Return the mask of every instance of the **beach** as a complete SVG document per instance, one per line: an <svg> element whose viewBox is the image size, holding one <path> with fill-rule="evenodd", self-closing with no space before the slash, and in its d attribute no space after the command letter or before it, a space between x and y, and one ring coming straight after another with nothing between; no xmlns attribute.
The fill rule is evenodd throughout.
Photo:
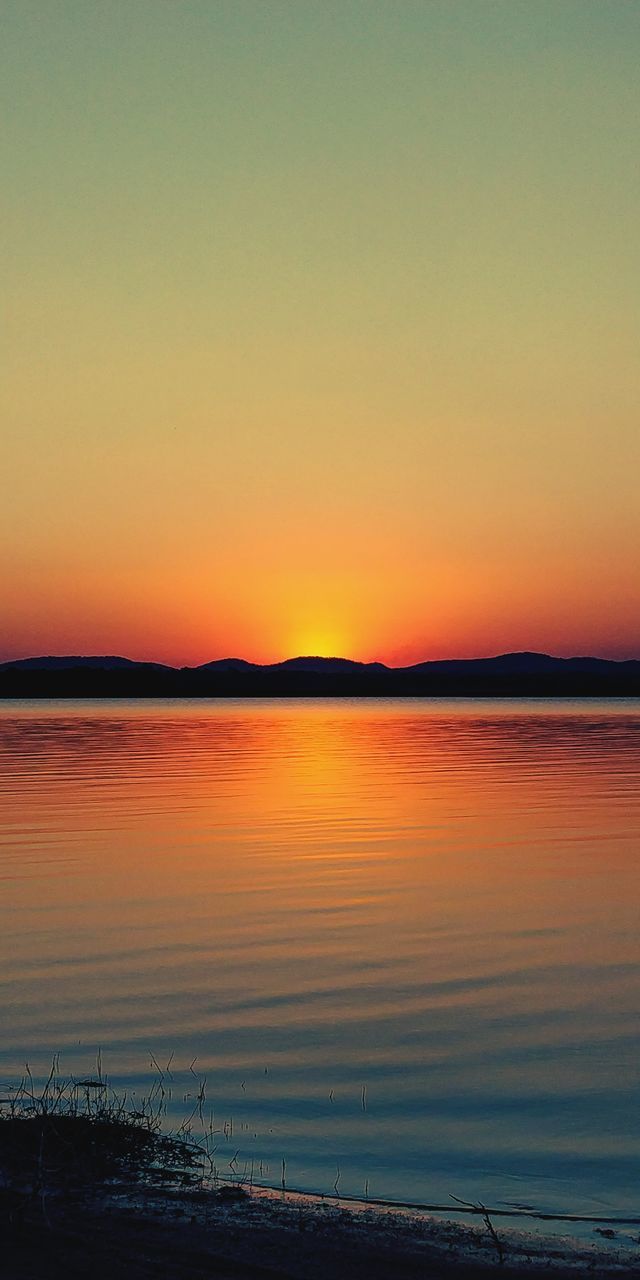
<svg viewBox="0 0 640 1280"><path fill-rule="evenodd" d="M290 1280L407 1280L446 1277L517 1277L550 1275L558 1279L581 1276L640 1276L639 1226L616 1229L611 1240L593 1229L591 1239L496 1226L503 1260L482 1220L465 1224L414 1212L343 1205L339 1200L252 1191L227 1186L217 1190L160 1190L140 1187L80 1195L42 1205L34 1200L17 1212L4 1192L4 1274L11 1280L64 1280L89 1276L104 1280L120 1274L131 1280L161 1277L165 1280L254 1280L277 1276Z"/></svg>

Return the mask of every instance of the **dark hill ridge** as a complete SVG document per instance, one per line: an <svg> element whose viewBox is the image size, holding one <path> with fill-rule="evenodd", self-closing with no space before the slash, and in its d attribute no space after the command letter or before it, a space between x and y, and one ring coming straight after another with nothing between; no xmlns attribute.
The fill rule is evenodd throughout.
<svg viewBox="0 0 640 1280"><path fill-rule="evenodd" d="M322 673L346 673L365 670L390 670L381 663L364 663L349 659L334 657L323 657L310 655L290 658L277 663L263 665L249 662L243 659L233 658L216 660L194 668L184 668L180 669L212 672L221 671L298 671Z"/></svg>
<svg viewBox="0 0 640 1280"><path fill-rule="evenodd" d="M301 656L288 659L276 664L272 664L267 668L272 671L279 671L314 672L320 674L349 674L365 671L386 671L391 670L380 663L364 663L349 659L334 657L325 658L317 656Z"/></svg>
<svg viewBox="0 0 640 1280"><path fill-rule="evenodd" d="M236 658L218 660L195 667L175 668L162 664L110 656L29 658L0 664L0 698L55 697L252 697L321 696L454 697L458 696L553 697L640 696L640 660L616 661L585 656L562 658L531 652L518 652L485 658L430 661L398 668L346 659L303 656L264 666Z"/></svg>
<svg viewBox="0 0 640 1280"><path fill-rule="evenodd" d="M70 670L80 668L87 670L115 670L137 668L157 670L174 670L164 664L152 663L144 663L118 656L104 655L106 656L51 656L33 657L17 660L7 663L0 664L0 672L8 668L22 670L28 669L40 671L44 670L57 671Z"/></svg>

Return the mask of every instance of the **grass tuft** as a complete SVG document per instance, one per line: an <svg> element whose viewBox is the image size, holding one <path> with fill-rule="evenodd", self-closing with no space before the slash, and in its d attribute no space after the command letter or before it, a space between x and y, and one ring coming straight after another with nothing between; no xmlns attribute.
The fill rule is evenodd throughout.
<svg viewBox="0 0 640 1280"><path fill-rule="evenodd" d="M97 1189L101 1186L118 1184L198 1186L204 1180L207 1157L201 1146L185 1137L162 1133L161 1122L164 1111L163 1090L155 1087L149 1096L133 1105L123 1096L116 1094L102 1074L100 1061L96 1074L80 1079L61 1075L55 1058L47 1082L37 1091L28 1067L20 1084L0 1100L0 1184L14 1195L41 1199L44 1212L46 1196Z"/></svg>

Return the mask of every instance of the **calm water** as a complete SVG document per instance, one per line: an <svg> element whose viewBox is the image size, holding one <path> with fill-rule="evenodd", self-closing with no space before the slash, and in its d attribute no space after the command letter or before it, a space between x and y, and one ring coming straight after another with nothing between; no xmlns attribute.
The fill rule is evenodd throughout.
<svg viewBox="0 0 640 1280"><path fill-rule="evenodd" d="M288 1185L331 1192L338 1176L340 1192L439 1201L456 1196L590 1213L638 1211L640 992L640 703L532 703L479 700L462 702L21 703L0 707L0 1019L0 1075L3 1085L20 1075L25 1061L42 1073L56 1051L70 1072L91 1069L99 1045L111 1080L141 1094L149 1088L151 1054L164 1065L173 1053L169 1121L191 1111L198 1075L206 1074L221 1173L254 1165L254 1177L277 1183L285 1156Z"/></svg>

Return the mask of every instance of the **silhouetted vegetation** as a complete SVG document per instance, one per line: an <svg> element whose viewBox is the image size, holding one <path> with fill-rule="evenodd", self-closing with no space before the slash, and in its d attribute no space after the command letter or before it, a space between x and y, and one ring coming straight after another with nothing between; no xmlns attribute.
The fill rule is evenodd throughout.
<svg viewBox="0 0 640 1280"><path fill-rule="evenodd" d="M11 1218L27 1203L38 1202L46 1220L48 1199L97 1188L102 1185L135 1184L195 1186L202 1183L207 1158L202 1146L184 1137L163 1133L161 1123L163 1104L160 1086L154 1085L148 1097L136 1102L116 1094L103 1077L99 1064L96 1074L79 1079L61 1076L55 1059L48 1080L38 1091L28 1070L19 1085L0 1099L0 1175Z"/></svg>

